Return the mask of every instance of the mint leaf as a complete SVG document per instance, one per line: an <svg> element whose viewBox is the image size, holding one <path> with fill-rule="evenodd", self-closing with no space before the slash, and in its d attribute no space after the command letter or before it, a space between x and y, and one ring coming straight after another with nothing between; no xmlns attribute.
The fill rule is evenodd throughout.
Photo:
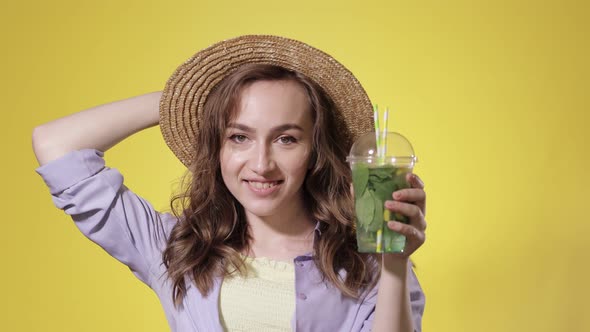
<svg viewBox="0 0 590 332"><path fill-rule="evenodd" d="M384 165L374 168L370 168L369 170L369 174L379 179L384 180L392 177L395 173L396 168L394 166L388 165Z"/></svg>
<svg viewBox="0 0 590 332"><path fill-rule="evenodd" d="M395 190L396 192L397 187L392 177L388 178L388 179L381 182L377 182L372 184L375 191L375 195L382 201L384 202L387 200L392 200L392 194Z"/></svg>
<svg viewBox="0 0 590 332"><path fill-rule="evenodd" d="M353 167L352 172L352 176L354 192L355 197L361 197L367 186L369 175L369 170L366 164L358 164Z"/></svg>
<svg viewBox="0 0 590 332"><path fill-rule="evenodd" d="M365 190L361 196L355 200L355 210L358 223L359 226L367 230L373 221L375 210L374 197L370 190Z"/></svg>
<svg viewBox="0 0 590 332"><path fill-rule="evenodd" d="M384 205L383 201L378 198L374 193L373 191L367 190L370 194L372 198L374 205L374 215L372 220L368 228L368 231L375 232L379 230L383 227L383 211Z"/></svg>

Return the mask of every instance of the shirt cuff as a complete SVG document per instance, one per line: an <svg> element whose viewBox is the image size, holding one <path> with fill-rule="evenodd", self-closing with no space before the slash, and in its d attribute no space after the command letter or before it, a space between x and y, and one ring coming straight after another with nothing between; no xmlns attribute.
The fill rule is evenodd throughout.
<svg viewBox="0 0 590 332"><path fill-rule="evenodd" d="M39 167L35 171L42 177L49 189L51 194L55 195L60 193L77 183L101 171L105 166L105 162L103 158L104 152L94 149L84 149L69 152L61 157Z"/></svg>

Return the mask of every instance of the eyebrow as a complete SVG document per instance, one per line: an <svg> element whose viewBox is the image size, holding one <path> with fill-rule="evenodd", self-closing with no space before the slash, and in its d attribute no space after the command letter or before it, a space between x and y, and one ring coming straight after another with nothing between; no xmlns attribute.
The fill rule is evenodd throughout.
<svg viewBox="0 0 590 332"><path fill-rule="evenodd" d="M271 128L271 132L280 132L288 130L293 129L301 131L305 130L297 124L289 123L281 125L277 126ZM233 128L241 130L248 132L255 132L255 129L243 124L235 123L229 123L227 128Z"/></svg>

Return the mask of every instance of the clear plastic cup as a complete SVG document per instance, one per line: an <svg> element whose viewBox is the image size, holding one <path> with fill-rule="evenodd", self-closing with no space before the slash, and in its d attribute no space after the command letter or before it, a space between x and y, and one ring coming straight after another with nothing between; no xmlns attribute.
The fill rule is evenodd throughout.
<svg viewBox="0 0 590 332"><path fill-rule="evenodd" d="M393 131L386 134L385 141L380 135L380 146L385 153L378 154L377 149L375 132L370 132L358 138L352 147L347 160L351 167L352 172L355 206L357 243L359 252L372 253L388 253L403 252L406 240L404 236L387 228L387 221L394 220L408 223L408 218L398 213L393 213L384 207L385 200L393 200L392 195L397 190L410 187L406 180L406 174L411 173L417 160L410 142L400 134Z"/></svg>

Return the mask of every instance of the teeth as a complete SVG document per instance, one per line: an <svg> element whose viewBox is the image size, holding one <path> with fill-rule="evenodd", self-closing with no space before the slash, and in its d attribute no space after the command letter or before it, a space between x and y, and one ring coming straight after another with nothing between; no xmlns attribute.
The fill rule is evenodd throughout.
<svg viewBox="0 0 590 332"><path fill-rule="evenodd" d="M249 184L258 189L267 189L275 186L279 183L275 182L264 182L266 183L250 181L249 180Z"/></svg>

